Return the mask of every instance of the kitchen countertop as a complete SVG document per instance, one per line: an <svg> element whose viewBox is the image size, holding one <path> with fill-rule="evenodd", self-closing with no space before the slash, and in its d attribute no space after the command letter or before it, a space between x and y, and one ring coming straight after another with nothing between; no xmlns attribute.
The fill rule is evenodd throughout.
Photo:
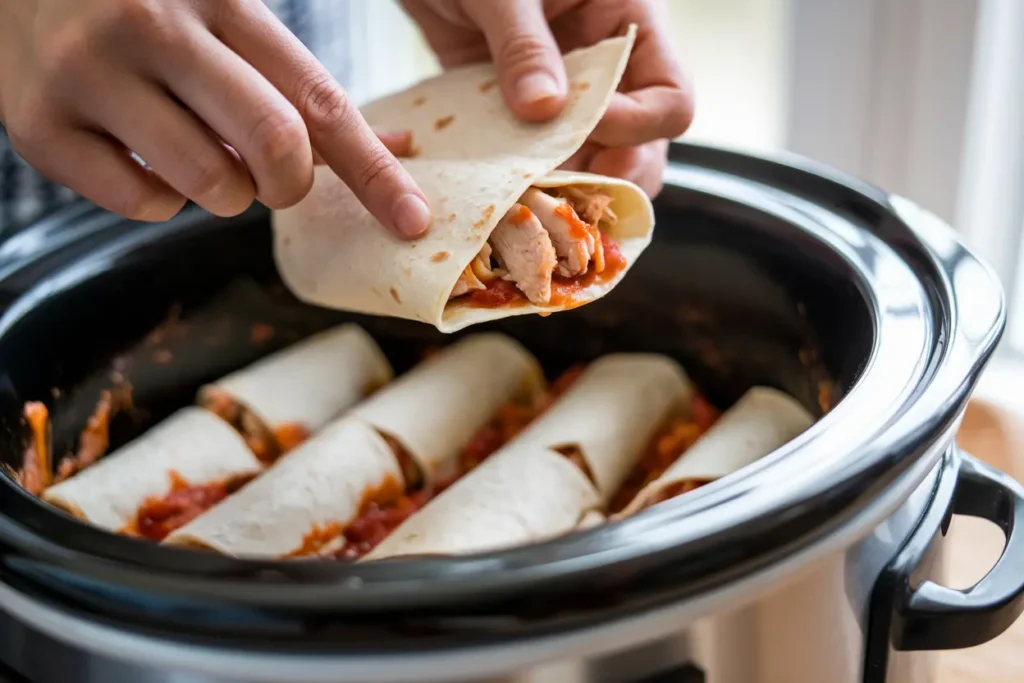
<svg viewBox="0 0 1024 683"><path fill-rule="evenodd" d="M975 400L968 409L958 439L960 446L972 454L1015 477L1019 481L1024 481L1024 416ZM943 653L937 683L1019 683L1024 680L1024 617L998 638L979 647ZM971 518L955 517L951 527L951 544L954 549L950 555L947 585L958 588L970 586L982 577L997 559L1003 548L1003 533L992 523Z"/></svg>

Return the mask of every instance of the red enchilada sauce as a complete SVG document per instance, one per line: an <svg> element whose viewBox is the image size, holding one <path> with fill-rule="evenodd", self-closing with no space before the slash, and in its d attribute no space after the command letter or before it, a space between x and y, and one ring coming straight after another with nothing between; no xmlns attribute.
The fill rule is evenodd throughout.
<svg viewBox="0 0 1024 683"><path fill-rule="evenodd" d="M276 427L273 431L273 435L282 453L286 453L296 448L310 438L312 432L305 425L298 423L285 423Z"/></svg>
<svg viewBox="0 0 1024 683"><path fill-rule="evenodd" d="M346 545L334 554L339 559L354 561L367 554L403 522L449 486L480 464L516 436L534 419L544 412L561 395L570 388L583 371L584 366L574 366L565 372L549 386L548 391L531 407L512 401L502 406L491 423L480 429L465 447L460 455L458 471L454 475L427 488L418 482L410 484L408 493L399 492L398 496L392 496L389 489L383 497L371 493L365 497L358 517L343 530ZM397 441L385 436L409 482L415 482L419 474L414 462ZM579 465L583 458L573 458L572 454L565 454ZM584 472L589 472L583 463Z"/></svg>
<svg viewBox="0 0 1024 683"><path fill-rule="evenodd" d="M31 432L31 441L24 454L22 469L17 475L17 480L24 489L34 495L38 495L50 484L52 473L48 442L49 416L47 407L41 402L30 401L25 403L23 410L23 416Z"/></svg>
<svg viewBox="0 0 1024 683"><path fill-rule="evenodd" d="M599 270L596 264L580 277L566 278L556 275L552 276L552 288L550 306L563 306L570 309L587 302L577 299L583 291L595 284L605 283L611 280L626 267L626 261L617 243L605 233L601 233L600 237L603 249L604 268ZM473 306L490 308L529 305L529 301L513 282L499 278L486 283L486 289L472 291L463 297Z"/></svg>
<svg viewBox="0 0 1024 683"><path fill-rule="evenodd" d="M203 403L206 408L228 423L242 436L252 453L263 463L271 464L283 455L301 444L311 436L311 432L306 426L299 423L289 422L280 425L269 431L253 413L227 393L212 387L204 392Z"/></svg>
<svg viewBox="0 0 1024 683"><path fill-rule="evenodd" d="M690 417L686 418L676 417L658 431L641 460L631 473L626 482L613 498L610 508L614 513L622 510L646 485L659 477L714 424L719 415L718 411L702 397L698 395L692 400ZM700 483L684 482L684 486L670 487L676 490L671 495L677 495L697 487Z"/></svg>
<svg viewBox="0 0 1024 683"><path fill-rule="evenodd" d="M163 497L149 497L139 508L135 522L125 529L123 533L140 536L158 542L240 488L254 477L248 476L197 485L190 484L176 472L170 471L171 491Z"/></svg>
<svg viewBox="0 0 1024 683"><path fill-rule="evenodd" d="M155 541L159 541L218 503L254 477L248 476L222 481L192 485L172 471L172 484L170 492L166 496L150 498L140 506L135 523L125 531ZM209 409L237 429L253 453L260 461L268 464L299 445L309 438L311 432L305 426L297 423L284 423L269 433L263 428L244 429L254 417L245 415L244 409L238 403L222 392L209 392Z"/></svg>
<svg viewBox="0 0 1024 683"><path fill-rule="evenodd" d="M91 465L107 453L110 443L110 423L118 413L133 410L132 389L130 385L125 384L102 392L99 400L85 427L79 435L77 452L60 461L56 479L57 483L63 481Z"/></svg>

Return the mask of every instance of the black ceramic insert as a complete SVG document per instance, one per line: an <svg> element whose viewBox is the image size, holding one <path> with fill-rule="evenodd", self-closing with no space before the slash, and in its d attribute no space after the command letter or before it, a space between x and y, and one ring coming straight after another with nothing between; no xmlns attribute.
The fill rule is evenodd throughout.
<svg viewBox="0 0 1024 683"><path fill-rule="evenodd" d="M953 422L1002 328L1001 308L963 351L964 364L950 369L943 364L956 317L950 274L970 258L967 253L935 254L877 190L800 166L680 144L672 149L675 172L656 204L658 223L654 242L618 288L603 301L549 317L520 317L468 330L501 329L528 345L552 375L571 363L615 351L655 351L676 357L710 399L724 409L754 383L784 388L817 415L856 386L879 345L877 292L882 275L871 264L898 257L923 293L921 307L903 314L924 332L927 348L903 399L935 401L927 419L905 421L849 454L848 462L808 488L780 491L771 504L779 514L752 513L726 529L696 529L686 519L751 494L762 472L712 497L683 497L627 521L538 545L472 557L349 565L330 561L252 562L166 548L101 532L48 507L0 475L0 579L35 597L113 624L130 618L134 629L188 639L271 642L303 648L378 650L460 644L564 630L665 604L742 576L827 533L899 475ZM166 225L144 226L81 207L36 226L45 239L22 235L22 251L6 260L0 249L0 290L8 307L0 322L0 462L17 468L28 436L20 415L24 400L44 400L52 409L56 454L70 448L114 369L131 380L143 420L118 419L114 431L115 448L190 400L198 386L330 324L355 319L375 336L400 371L415 363L426 348L452 340L423 324L336 313L300 304L282 288L273 268L268 212L256 207L237 219L220 220L192 207ZM952 391L926 393L944 370L962 375ZM172 314L181 320L157 340L146 336ZM253 342L254 323L274 328L269 341ZM852 448L823 439L818 448Z"/></svg>

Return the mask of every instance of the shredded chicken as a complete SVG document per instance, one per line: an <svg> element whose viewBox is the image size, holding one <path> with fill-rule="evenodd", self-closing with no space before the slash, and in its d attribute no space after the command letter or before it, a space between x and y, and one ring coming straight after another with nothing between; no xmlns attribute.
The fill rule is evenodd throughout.
<svg viewBox="0 0 1024 683"><path fill-rule="evenodd" d="M526 206L538 217L550 236L558 258L557 272L560 276L571 277L585 274L590 260L594 252L595 240L594 236L568 203L534 188L529 188L521 198L522 204Z"/></svg>
<svg viewBox="0 0 1024 683"><path fill-rule="evenodd" d="M507 278L514 282L532 303L540 305L547 304L551 297L551 275L557 263L556 255L550 236L536 216L521 204L516 204L499 222L490 237L490 243L494 250L495 257L507 273Z"/></svg>
<svg viewBox="0 0 1024 683"><path fill-rule="evenodd" d="M492 249L489 244L485 243L481 250L471 263L465 268L450 296L452 298L474 291L486 289L486 284L500 277L502 273L498 270L491 268L491 261Z"/></svg>
<svg viewBox="0 0 1024 683"><path fill-rule="evenodd" d="M613 226L619 220L610 207L613 200L612 196L599 192L589 191L579 187L567 186L559 189L559 194L568 201L582 220L593 226L599 226L602 220Z"/></svg>
<svg viewBox="0 0 1024 683"><path fill-rule="evenodd" d="M485 245L471 263L464 269L450 295L450 299L488 288L489 284L498 278L510 281L534 304L542 305L550 303L553 275L568 278L586 275L593 261L594 272L601 273L605 268L604 252L599 225L612 226L619 220L610 207L614 198L597 190L580 187L566 187L548 192L531 186L501 219Z"/></svg>
<svg viewBox="0 0 1024 683"><path fill-rule="evenodd" d="M449 298L458 297L473 291L486 289L486 285L477 278L471 264L464 269L451 293Z"/></svg>

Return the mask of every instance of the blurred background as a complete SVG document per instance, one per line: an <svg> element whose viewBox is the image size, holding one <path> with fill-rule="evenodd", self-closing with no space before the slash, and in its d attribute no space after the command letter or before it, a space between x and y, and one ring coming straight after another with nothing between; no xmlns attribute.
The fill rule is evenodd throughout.
<svg viewBox="0 0 1024 683"><path fill-rule="evenodd" d="M1024 0L667 0L676 47L696 82L697 116L686 140L766 153L795 152L831 165L919 203L962 232L970 244L996 269L1007 291L1011 319L1000 352L999 373L990 372L984 391L1017 396L1024 380L1024 254L1021 237L1024 220ZM438 71L438 65L418 33L393 0L353 3L368 27L363 46L373 57L354 91L362 100L401 88ZM991 375L1007 376L1019 366L1023 369L1001 385Z"/></svg>

